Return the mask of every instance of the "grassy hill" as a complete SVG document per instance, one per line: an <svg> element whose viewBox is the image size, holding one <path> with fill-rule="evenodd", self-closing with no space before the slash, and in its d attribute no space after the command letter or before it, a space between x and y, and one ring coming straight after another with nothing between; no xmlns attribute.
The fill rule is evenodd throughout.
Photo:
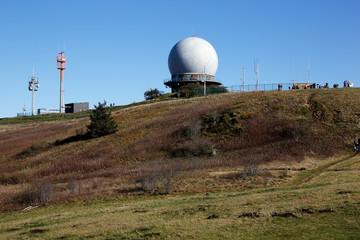
<svg viewBox="0 0 360 240"><path fill-rule="evenodd" d="M119 125L119 131L115 134L100 138L83 141L65 141L78 134L84 132L89 121L87 113L61 118L51 117L0 120L0 196L0 238L44 238L79 239L85 238L132 239L217 239L221 238L236 239L268 238L275 239L293 238L302 239L356 238L359 232L360 184L360 156L353 153L352 144L354 139L360 136L360 89L316 89L288 91L232 93L188 99L152 101L114 108L113 117ZM29 207L34 209L27 211L17 211Z"/></svg>

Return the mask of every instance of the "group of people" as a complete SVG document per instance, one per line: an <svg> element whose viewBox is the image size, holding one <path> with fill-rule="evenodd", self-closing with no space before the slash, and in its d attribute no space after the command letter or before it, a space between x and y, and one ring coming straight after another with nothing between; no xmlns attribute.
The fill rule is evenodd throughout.
<svg viewBox="0 0 360 240"><path fill-rule="evenodd" d="M344 87L350 87L350 81L346 80L344 82Z"/></svg>
<svg viewBox="0 0 360 240"><path fill-rule="evenodd" d="M288 87L289 91L291 89L307 89L324 88L329 88L329 84L327 83L324 85L314 83L312 84L299 85L293 84L294 85ZM282 90L283 86L282 84L278 84L278 89L279 91ZM333 88L338 88L339 85L334 83ZM347 83L346 87L349 87L349 81L346 81ZM345 86L345 81L344 83L344 88Z"/></svg>

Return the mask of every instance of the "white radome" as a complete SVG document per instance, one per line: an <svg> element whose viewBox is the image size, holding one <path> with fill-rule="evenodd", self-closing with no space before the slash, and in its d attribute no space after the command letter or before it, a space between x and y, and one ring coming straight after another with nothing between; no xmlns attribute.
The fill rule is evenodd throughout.
<svg viewBox="0 0 360 240"><path fill-rule="evenodd" d="M218 58L215 50L211 44L205 40L197 37L190 37L184 39L180 41L174 46L170 52L168 60L168 65L171 75L190 74L205 74L209 75L214 76L217 70L218 66Z"/></svg>

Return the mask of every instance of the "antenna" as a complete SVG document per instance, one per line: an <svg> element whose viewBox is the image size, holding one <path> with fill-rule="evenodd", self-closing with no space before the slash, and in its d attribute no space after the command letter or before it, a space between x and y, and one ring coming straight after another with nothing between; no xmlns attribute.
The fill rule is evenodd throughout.
<svg viewBox="0 0 360 240"><path fill-rule="evenodd" d="M26 108L25 103L24 101L24 105L22 109L23 111L23 116L26 116Z"/></svg>
<svg viewBox="0 0 360 240"><path fill-rule="evenodd" d="M308 83L310 83L310 61L308 56Z"/></svg>
<svg viewBox="0 0 360 240"><path fill-rule="evenodd" d="M195 37L194 28L192 30L192 37Z"/></svg>
<svg viewBox="0 0 360 240"><path fill-rule="evenodd" d="M294 57L292 60L292 79L293 85L295 83L294 78Z"/></svg>
<svg viewBox="0 0 360 240"><path fill-rule="evenodd" d="M243 67L242 70L243 75L242 78L239 79L242 80L243 86L243 91L245 91L245 67Z"/></svg>
<svg viewBox="0 0 360 240"><path fill-rule="evenodd" d="M35 77L34 68L33 69L33 75L29 80L29 85L28 87L29 91L32 91L32 115L35 115L35 101L34 92L37 91L38 91L39 87L38 81L39 83L39 78L37 78ZM24 106L23 110L25 107L25 112L26 110L25 105L24 103Z"/></svg>
<svg viewBox="0 0 360 240"><path fill-rule="evenodd" d="M63 70L67 69L66 68L66 55L65 57L64 52L60 52L58 56L57 54L57 69L61 70L60 71L60 114L64 113L63 100Z"/></svg>
<svg viewBox="0 0 360 240"><path fill-rule="evenodd" d="M258 60L257 58L254 62L254 71L255 75L256 87L256 91L258 91L259 83L259 67Z"/></svg>

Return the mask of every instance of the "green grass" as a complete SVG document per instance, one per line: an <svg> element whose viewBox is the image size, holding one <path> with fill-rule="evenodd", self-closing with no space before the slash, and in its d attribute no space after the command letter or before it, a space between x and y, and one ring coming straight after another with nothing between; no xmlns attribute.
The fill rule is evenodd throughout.
<svg viewBox="0 0 360 240"><path fill-rule="evenodd" d="M357 221L359 216L359 206L342 202L338 200L331 203L332 212L308 214L301 214L300 208L325 209L329 207L317 202L318 199L311 200L312 190L299 192L292 191L255 194L244 196L231 197L221 194L164 197L166 196L129 199L110 199L61 205L37 209L27 212L21 212L1 216L0 238L11 239L16 237L31 238L39 237L43 238L68 239L98 238L107 239L117 238L122 239L221 239L259 239L263 238L280 239L288 238L295 239L355 239L360 229ZM254 211L260 212L260 218L237 218L241 213ZM293 212L296 217L271 217L273 212ZM288 206L288 201L295 200L300 207ZM299 193L304 195L303 201L298 201ZM329 193L326 197L336 197L336 193ZM44 230L44 232L33 234L36 229ZM207 219L214 215L219 218ZM272 201L277 201L275 205Z"/></svg>
<svg viewBox="0 0 360 240"><path fill-rule="evenodd" d="M112 197L41 207L28 211L23 211L4 214L0 214L0 239L20 239L82 239L86 238L103 239L357 239L360 229L360 187L358 173L351 171L342 171L341 176L333 176L328 169L329 163L326 163L319 167L310 185L301 175L291 186L282 186L268 189L264 188L240 192L231 191L195 194L160 195L147 195L127 197ZM332 161L332 166L341 165L343 168L346 161L349 167L360 159L356 156L345 161ZM326 183L316 184L317 179L324 175L328 176ZM252 212L258 213L259 217L238 217ZM311 170L307 170L308 174L314 174ZM337 182L333 183L335 177ZM303 184L299 185L301 179Z"/></svg>
<svg viewBox="0 0 360 240"><path fill-rule="evenodd" d="M91 110L87 110L89 111L85 111L77 113L68 113L64 116L66 117L59 115L61 114L49 114L30 116L22 117L0 118L0 124L23 124L33 122L57 121L66 121L72 119L84 118L88 118L91 114ZM174 98L174 94L166 94L155 100L152 100L133 103L131 104L112 107L111 108L113 112L124 109L132 107L150 104L157 102L169 101L174 100L178 100L178 98Z"/></svg>
<svg viewBox="0 0 360 240"><path fill-rule="evenodd" d="M21 124L33 122L55 121L66 121L71 119L84 118L89 117L91 112L90 110L86 111L85 111L77 113L67 113L65 117L64 116L60 116L60 114L48 114L31 116L21 117L5 118L1 118L0 120L0 124Z"/></svg>

